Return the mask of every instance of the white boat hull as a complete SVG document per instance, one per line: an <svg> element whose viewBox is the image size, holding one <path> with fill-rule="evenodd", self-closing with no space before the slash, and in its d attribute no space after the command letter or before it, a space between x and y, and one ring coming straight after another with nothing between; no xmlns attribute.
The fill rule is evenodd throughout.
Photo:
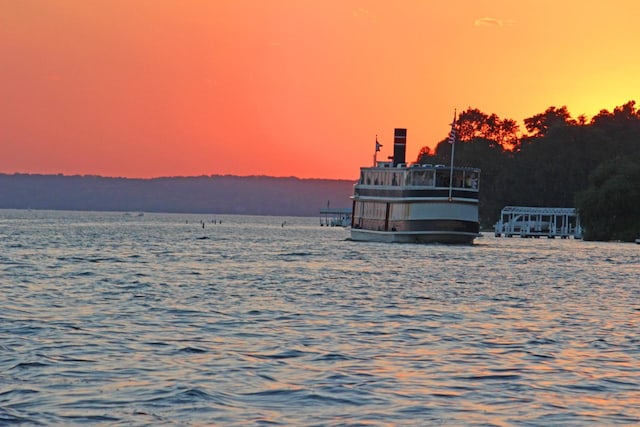
<svg viewBox="0 0 640 427"><path fill-rule="evenodd" d="M472 244L474 239L479 236L479 233L456 232L448 231L412 231L398 232L380 231L360 229L351 229L351 240L356 241L374 242L395 243L432 243L455 244Z"/></svg>

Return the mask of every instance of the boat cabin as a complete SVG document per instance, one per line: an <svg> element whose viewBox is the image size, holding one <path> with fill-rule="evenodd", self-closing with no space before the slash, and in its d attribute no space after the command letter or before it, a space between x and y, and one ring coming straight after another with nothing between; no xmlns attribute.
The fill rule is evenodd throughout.
<svg viewBox="0 0 640 427"><path fill-rule="evenodd" d="M395 168L387 164L391 162L379 162L377 167L365 168L361 168L360 178L357 184L369 186L398 187L412 187L449 188L451 178L453 188L463 188L479 190L479 177L480 169L463 167L454 167L452 175L450 167L442 165L420 164L414 164L407 167L403 163Z"/></svg>

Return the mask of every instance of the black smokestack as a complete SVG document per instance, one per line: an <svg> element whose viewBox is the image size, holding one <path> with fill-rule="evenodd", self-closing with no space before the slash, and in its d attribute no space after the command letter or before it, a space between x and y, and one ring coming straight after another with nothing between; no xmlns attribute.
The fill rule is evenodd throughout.
<svg viewBox="0 0 640 427"><path fill-rule="evenodd" d="M395 168L398 164L402 164L406 163L405 159L406 151L406 138L407 130L404 128L395 128L394 133L394 146L393 165Z"/></svg>

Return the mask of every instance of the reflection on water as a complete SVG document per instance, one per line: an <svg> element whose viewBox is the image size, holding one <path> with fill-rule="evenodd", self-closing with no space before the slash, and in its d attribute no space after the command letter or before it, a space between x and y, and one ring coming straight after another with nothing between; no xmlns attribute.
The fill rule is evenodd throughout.
<svg viewBox="0 0 640 427"><path fill-rule="evenodd" d="M640 424L640 284L638 280L639 245L564 240L480 238L473 247L394 245L345 241L347 230L317 226L316 219L224 216L222 224L211 224L212 216L147 214L143 217L109 213L0 211L0 424L95 425L599 425Z"/></svg>

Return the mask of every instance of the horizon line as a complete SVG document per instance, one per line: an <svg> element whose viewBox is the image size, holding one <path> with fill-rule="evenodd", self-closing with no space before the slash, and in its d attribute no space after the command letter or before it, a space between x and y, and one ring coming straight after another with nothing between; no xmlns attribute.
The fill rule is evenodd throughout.
<svg viewBox="0 0 640 427"><path fill-rule="evenodd" d="M223 174L212 174L208 175L204 174L196 175L171 175L148 177L139 177L113 176L94 174L83 174L77 173L73 174L57 173L22 172L0 172L0 175L11 176L38 176L61 177L79 177L113 179L144 180L166 179L179 178L205 178L224 177L247 178L263 178L286 179L309 180L349 181L355 181L359 178L347 179L349 178L320 178L316 177L312 178L303 178L291 175L289 176L280 176L259 174L245 175Z"/></svg>

